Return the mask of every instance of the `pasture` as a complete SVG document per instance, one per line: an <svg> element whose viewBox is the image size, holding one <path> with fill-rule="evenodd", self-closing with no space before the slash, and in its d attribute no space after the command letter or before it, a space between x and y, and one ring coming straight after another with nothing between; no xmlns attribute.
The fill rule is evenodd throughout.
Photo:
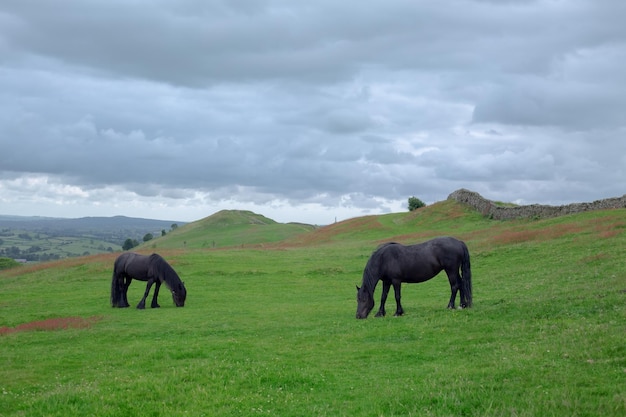
<svg viewBox="0 0 626 417"><path fill-rule="evenodd" d="M117 254L106 254L8 270L0 273L0 415L5 416L256 416L626 416L626 210L587 213L550 220L493 222L448 201L411 213L367 217L341 223L274 244L217 249L193 248L160 250L157 239L141 252L157 251L168 260L186 284L188 295L185 308L175 308L168 290L161 288L160 309L135 310L145 284L134 280L129 290L130 309L111 309L109 302L112 266ZM474 308L463 310L446 310L450 289L444 272L429 282L402 286L405 316L355 320L355 285L360 285L364 265L377 244L390 239L413 244L444 233L464 240L470 249L474 290ZM70 316L81 319L63 329L15 329L26 323ZM381 288L380 284L375 293L377 309Z"/></svg>

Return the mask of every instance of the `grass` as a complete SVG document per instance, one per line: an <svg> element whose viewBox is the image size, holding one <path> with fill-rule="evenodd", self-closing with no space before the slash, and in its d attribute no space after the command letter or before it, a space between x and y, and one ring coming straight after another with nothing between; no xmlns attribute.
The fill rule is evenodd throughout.
<svg viewBox="0 0 626 417"><path fill-rule="evenodd" d="M0 326L16 327L22 323L60 317L95 318L91 327L49 331L23 331L0 335L0 415L97 416L229 416L233 415L314 416L626 416L626 267L623 260L625 210L589 213L549 220L505 222L490 221L449 202L427 210L355 219L258 248L203 249L199 247L160 250L184 279L189 295L185 308L175 308L167 292L161 294L161 310L111 309L108 304L111 268L115 255L101 255L3 271L0 276ZM363 267L375 245L384 240L416 241L445 233L464 238L471 250L475 306L468 310L446 310L449 288L444 275L423 284L403 286L404 317L355 320L355 284L359 284ZM130 303L138 302L145 287L136 281L130 288Z"/></svg>

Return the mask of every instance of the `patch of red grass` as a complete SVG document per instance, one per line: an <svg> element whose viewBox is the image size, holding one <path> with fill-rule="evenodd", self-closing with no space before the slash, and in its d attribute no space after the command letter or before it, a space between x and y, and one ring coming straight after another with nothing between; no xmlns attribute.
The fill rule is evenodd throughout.
<svg viewBox="0 0 626 417"><path fill-rule="evenodd" d="M4 335L17 332L38 330L43 331L63 330L72 328L79 329L88 328L101 319L101 317L96 316L88 318L74 317L55 318L39 321L35 321L21 324L13 328L7 327L0 327L0 335Z"/></svg>
<svg viewBox="0 0 626 417"><path fill-rule="evenodd" d="M610 256L604 253L600 253L598 254L586 257L582 259L581 258L581 262L586 263L592 263L592 262L605 260L610 258Z"/></svg>
<svg viewBox="0 0 626 417"><path fill-rule="evenodd" d="M623 232L626 227L626 223L620 220L612 218L602 218L594 221L594 229L600 238L610 238L615 236Z"/></svg>
<svg viewBox="0 0 626 417"><path fill-rule="evenodd" d="M619 230L606 230L598 233L598 236L601 238L605 239L614 237L621 233L621 231Z"/></svg>
<svg viewBox="0 0 626 417"><path fill-rule="evenodd" d="M493 241L499 244L504 244L519 243L529 241L548 240L558 238L570 234L580 233L584 228L574 224L561 224L538 229L529 229L507 230L493 237Z"/></svg>

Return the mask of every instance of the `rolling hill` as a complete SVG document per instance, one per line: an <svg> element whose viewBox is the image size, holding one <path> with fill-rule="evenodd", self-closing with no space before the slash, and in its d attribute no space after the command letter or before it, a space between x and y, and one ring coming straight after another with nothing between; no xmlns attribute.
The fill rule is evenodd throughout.
<svg viewBox="0 0 626 417"><path fill-rule="evenodd" d="M182 226L164 236L159 237L143 244L138 249L195 249L222 248L226 247L239 246L261 245L283 241L302 234L307 234L315 230L316 226L297 223L280 223L268 218L250 211L230 210L223 210L205 218Z"/></svg>

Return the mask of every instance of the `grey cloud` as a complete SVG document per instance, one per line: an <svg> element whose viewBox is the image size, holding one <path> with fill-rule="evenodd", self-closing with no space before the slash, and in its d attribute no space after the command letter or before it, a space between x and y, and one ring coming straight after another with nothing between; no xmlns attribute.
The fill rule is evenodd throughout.
<svg viewBox="0 0 626 417"><path fill-rule="evenodd" d="M520 79L515 85L499 86L495 91L478 102L473 115L474 122L489 122L520 125L559 126L574 130L625 126L622 109L626 108L626 82L607 81L601 73L593 80L580 80L573 82L556 79ZM619 71L616 67L615 72Z"/></svg>
<svg viewBox="0 0 626 417"><path fill-rule="evenodd" d="M321 1L309 4L280 1L193 1L121 2L61 0L53 3L10 0L0 4L0 187L15 197L26 183L47 201L107 201L115 198L162 202L162 206L205 205L218 201L236 201L271 206L354 208L356 213L387 211L412 194L430 202L440 200L456 188L466 187L499 199L538 202L593 199L622 194L626 168L624 141L626 30L621 21L626 12L626 3L619 1L505 1L452 0L448 2L374 1L365 6L351 2Z"/></svg>

